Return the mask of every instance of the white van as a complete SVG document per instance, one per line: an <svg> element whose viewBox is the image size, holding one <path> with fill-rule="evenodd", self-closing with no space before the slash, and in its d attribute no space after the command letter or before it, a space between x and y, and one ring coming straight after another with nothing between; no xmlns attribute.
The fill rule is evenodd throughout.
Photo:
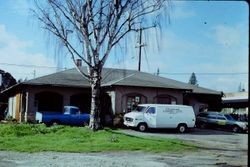
<svg viewBox="0 0 250 167"><path fill-rule="evenodd" d="M187 131L188 128L194 128L195 124L195 115L192 106L181 105L155 104L139 104L136 109L136 110L131 112L124 115L124 124L128 127L134 127L138 128L138 130L143 132L147 130L147 128L176 128L179 132L183 133Z"/></svg>

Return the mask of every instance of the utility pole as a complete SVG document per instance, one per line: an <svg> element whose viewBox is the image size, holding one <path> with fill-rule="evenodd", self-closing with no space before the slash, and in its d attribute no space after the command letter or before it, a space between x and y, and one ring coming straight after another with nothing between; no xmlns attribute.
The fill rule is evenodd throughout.
<svg viewBox="0 0 250 167"><path fill-rule="evenodd" d="M36 76L36 70L34 70L33 73L33 78L37 77Z"/></svg>
<svg viewBox="0 0 250 167"><path fill-rule="evenodd" d="M141 48L145 46L146 45L142 44L142 28L140 28L139 31L139 56L138 67L138 71L141 71Z"/></svg>
<svg viewBox="0 0 250 167"><path fill-rule="evenodd" d="M142 47L146 46L146 44L143 44L142 41L142 31L147 29L157 27L155 25L153 26L147 27L138 29L137 32L139 31L139 46L135 47L138 48L139 48L139 54L138 67L138 71L141 71L141 51Z"/></svg>

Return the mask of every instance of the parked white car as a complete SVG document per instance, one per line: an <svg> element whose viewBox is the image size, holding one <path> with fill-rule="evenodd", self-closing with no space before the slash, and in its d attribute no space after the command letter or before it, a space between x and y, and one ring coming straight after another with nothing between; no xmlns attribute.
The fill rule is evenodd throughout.
<svg viewBox="0 0 250 167"><path fill-rule="evenodd" d="M194 128L195 124L195 116L193 108L191 106L181 105L156 104L141 104L137 106L136 110L131 112L124 115L124 124L128 127L134 127L138 128L138 130L143 132L147 130L147 128L173 128L177 129L180 133L186 132L188 128Z"/></svg>

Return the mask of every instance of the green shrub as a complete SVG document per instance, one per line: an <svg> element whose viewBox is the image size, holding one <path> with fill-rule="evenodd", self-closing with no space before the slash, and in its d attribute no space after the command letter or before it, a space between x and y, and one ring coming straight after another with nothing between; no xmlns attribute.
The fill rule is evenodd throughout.
<svg viewBox="0 0 250 167"><path fill-rule="evenodd" d="M55 133L62 129L64 129L64 126L58 126L46 127L46 125L42 124L7 124L3 125L0 125L0 136L15 136L20 137L33 135L40 134L44 134Z"/></svg>
<svg viewBox="0 0 250 167"><path fill-rule="evenodd" d="M1 125L0 134L2 136L15 136L20 137L22 136L33 135L35 134L32 130L31 126L27 124L9 124L5 125Z"/></svg>

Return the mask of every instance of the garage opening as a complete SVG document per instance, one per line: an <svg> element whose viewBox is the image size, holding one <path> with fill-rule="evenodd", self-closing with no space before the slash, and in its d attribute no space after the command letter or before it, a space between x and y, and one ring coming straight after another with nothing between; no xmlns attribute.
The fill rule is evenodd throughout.
<svg viewBox="0 0 250 167"><path fill-rule="evenodd" d="M57 93L53 92L45 91L47 92L41 92L36 94L35 97L35 105L37 108L37 109L39 112L44 111L61 112L63 111L63 96Z"/></svg>
<svg viewBox="0 0 250 167"><path fill-rule="evenodd" d="M106 93L102 93L101 98L101 116L100 114L101 120L101 124L107 126L113 125L112 124L113 116L111 110L112 112L111 105L111 97Z"/></svg>
<svg viewBox="0 0 250 167"><path fill-rule="evenodd" d="M86 113L90 113L91 105L91 94L89 93L79 93L81 94L76 94L71 96L70 99L70 105L79 107L82 112Z"/></svg>
<svg viewBox="0 0 250 167"><path fill-rule="evenodd" d="M175 97L165 94L161 95L159 95L154 98L154 103L159 104L177 104L177 99Z"/></svg>

